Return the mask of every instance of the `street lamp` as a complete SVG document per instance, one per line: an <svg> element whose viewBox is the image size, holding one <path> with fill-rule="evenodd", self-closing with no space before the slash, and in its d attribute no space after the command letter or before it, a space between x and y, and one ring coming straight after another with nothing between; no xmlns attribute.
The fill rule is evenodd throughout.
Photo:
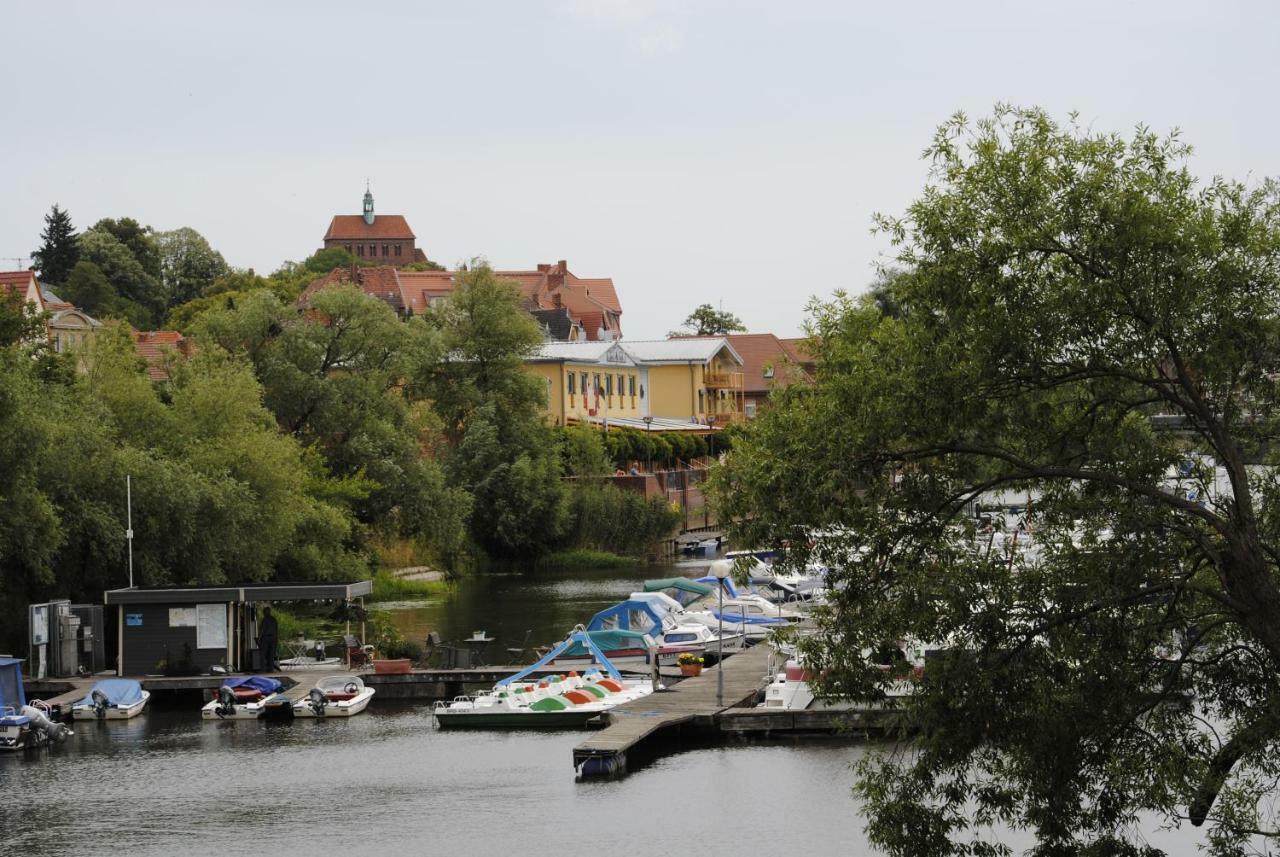
<svg viewBox="0 0 1280 857"><path fill-rule="evenodd" d="M642 418L646 426L646 446L648 453L648 471L652 474L652 445L650 432L653 419L652 415L646 415Z"/></svg>
<svg viewBox="0 0 1280 857"><path fill-rule="evenodd" d="M732 560L720 560L711 564L710 572L717 579L718 601L719 610L717 614L718 622L717 698L717 707L722 709L724 705L723 698L723 604L724 582L732 570Z"/></svg>

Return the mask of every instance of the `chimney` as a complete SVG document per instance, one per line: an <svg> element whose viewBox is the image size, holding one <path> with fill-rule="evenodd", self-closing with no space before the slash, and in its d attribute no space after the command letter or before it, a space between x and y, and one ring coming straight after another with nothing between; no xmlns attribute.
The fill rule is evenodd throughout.
<svg viewBox="0 0 1280 857"><path fill-rule="evenodd" d="M538 263L537 266L537 271L540 273L549 273L551 266L547 263Z"/></svg>
<svg viewBox="0 0 1280 857"><path fill-rule="evenodd" d="M563 274L567 272L567 261L562 259L558 261L557 265L558 271Z"/></svg>

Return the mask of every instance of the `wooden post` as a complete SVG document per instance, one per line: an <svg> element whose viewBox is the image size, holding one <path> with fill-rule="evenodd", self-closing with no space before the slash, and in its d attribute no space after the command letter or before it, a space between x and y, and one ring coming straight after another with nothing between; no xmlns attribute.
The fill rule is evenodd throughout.
<svg viewBox="0 0 1280 857"><path fill-rule="evenodd" d="M124 677L123 667L124 653L124 608L122 603L118 607L118 643L117 666L116 672L118 677Z"/></svg>

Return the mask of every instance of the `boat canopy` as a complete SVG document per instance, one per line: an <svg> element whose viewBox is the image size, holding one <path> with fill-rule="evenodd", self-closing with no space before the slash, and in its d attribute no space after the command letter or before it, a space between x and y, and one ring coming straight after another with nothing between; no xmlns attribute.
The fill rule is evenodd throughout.
<svg viewBox="0 0 1280 857"><path fill-rule="evenodd" d="M722 616L716 608L709 611L715 618L722 618L724 622L739 624L781 626L790 625L789 621L782 618L746 615L742 612L733 612L734 607L726 607Z"/></svg>
<svg viewBox="0 0 1280 857"><path fill-rule="evenodd" d="M0 708L9 707L17 709L26 704L24 689L21 676L21 665L24 659L8 657L0 657Z"/></svg>
<svg viewBox="0 0 1280 857"><path fill-rule="evenodd" d="M356 684L358 688L357 692L362 691L365 686L362 680L359 676L352 674L339 674L326 677L318 681L315 686L323 691L330 692L343 692L349 684Z"/></svg>
<svg viewBox="0 0 1280 857"><path fill-rule="evenodd" d="M130 706L142 700L142 688L138 680L117 678L101 680L96 683L90 691L78 704L91 706L95 704L93 698L93 692L98 691L104 694L109 705Z"/></svg>
<svg viewBox="0 0 1280 857"><path fill-rule="evenodd" d="M656 605L648 600L640 600L632 598L597 613L586 626L588 631L615 630L624 630L646 632L661 632L663 620L669 611L663 607Z"/></svg>
<svg viewBox="0 0 1280 857"><path fill-rule="evenodd" d="M228 678L223 682L223 686L232 688L239 687L244 687L257 690L266 695L279 692L283 687L282 683L276 679L267 676L253 675Z"/></svg>
<svg viewBox="0 0 1280 857"><path fill-rule="evenodd" d="M496 687L505 687L514 682L520 680L542 668L562 654L573 644L581 644L585 650L590 652L604 671L613 678L620 679L622 675L595 643L591 635L580 626L577 626L566 639L559 643L536 663L496 683Z"/></svg>
<svg viewBox="0 0 1280 857"><path fill-rule="evenodd" d="M712 595L715 591L713 586L695 581L688 578L678 577L645 581L644 592L663 592L668 594L684 607L704 596Z"/></svg>
<svg viewBox="0 0 1280 857"><path fill-rule="evenodd" d="M604 631L587 631L586 634L595 645L604 652L638 648L647 650L654 645L653 639L647 634L643 632L617 629ZM571 656L581 655L588 652L587 647L581 642L575 641L562 653Z"/></svg>
<svg viewBox="0 0 1280 857"><path fill-rule="evenodd" d="M723 585L726 596L732 598L736 598L739 594L732 580L727 577L723 579ZM700 578L695 582L705 583L714 586L721 583L721 579L713 576L707 576Z"/></svg>

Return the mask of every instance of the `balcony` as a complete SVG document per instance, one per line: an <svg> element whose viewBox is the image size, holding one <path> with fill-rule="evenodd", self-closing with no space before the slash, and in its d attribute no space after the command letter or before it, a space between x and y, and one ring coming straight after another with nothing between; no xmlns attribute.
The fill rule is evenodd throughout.
<svg viewBox="0 0 1280 857"><path fill-rule="evenodd" d="M705 372L703 378L705 387L712 389L725 389L740 390L744 388L744 374L740 372Z"/></svg>

